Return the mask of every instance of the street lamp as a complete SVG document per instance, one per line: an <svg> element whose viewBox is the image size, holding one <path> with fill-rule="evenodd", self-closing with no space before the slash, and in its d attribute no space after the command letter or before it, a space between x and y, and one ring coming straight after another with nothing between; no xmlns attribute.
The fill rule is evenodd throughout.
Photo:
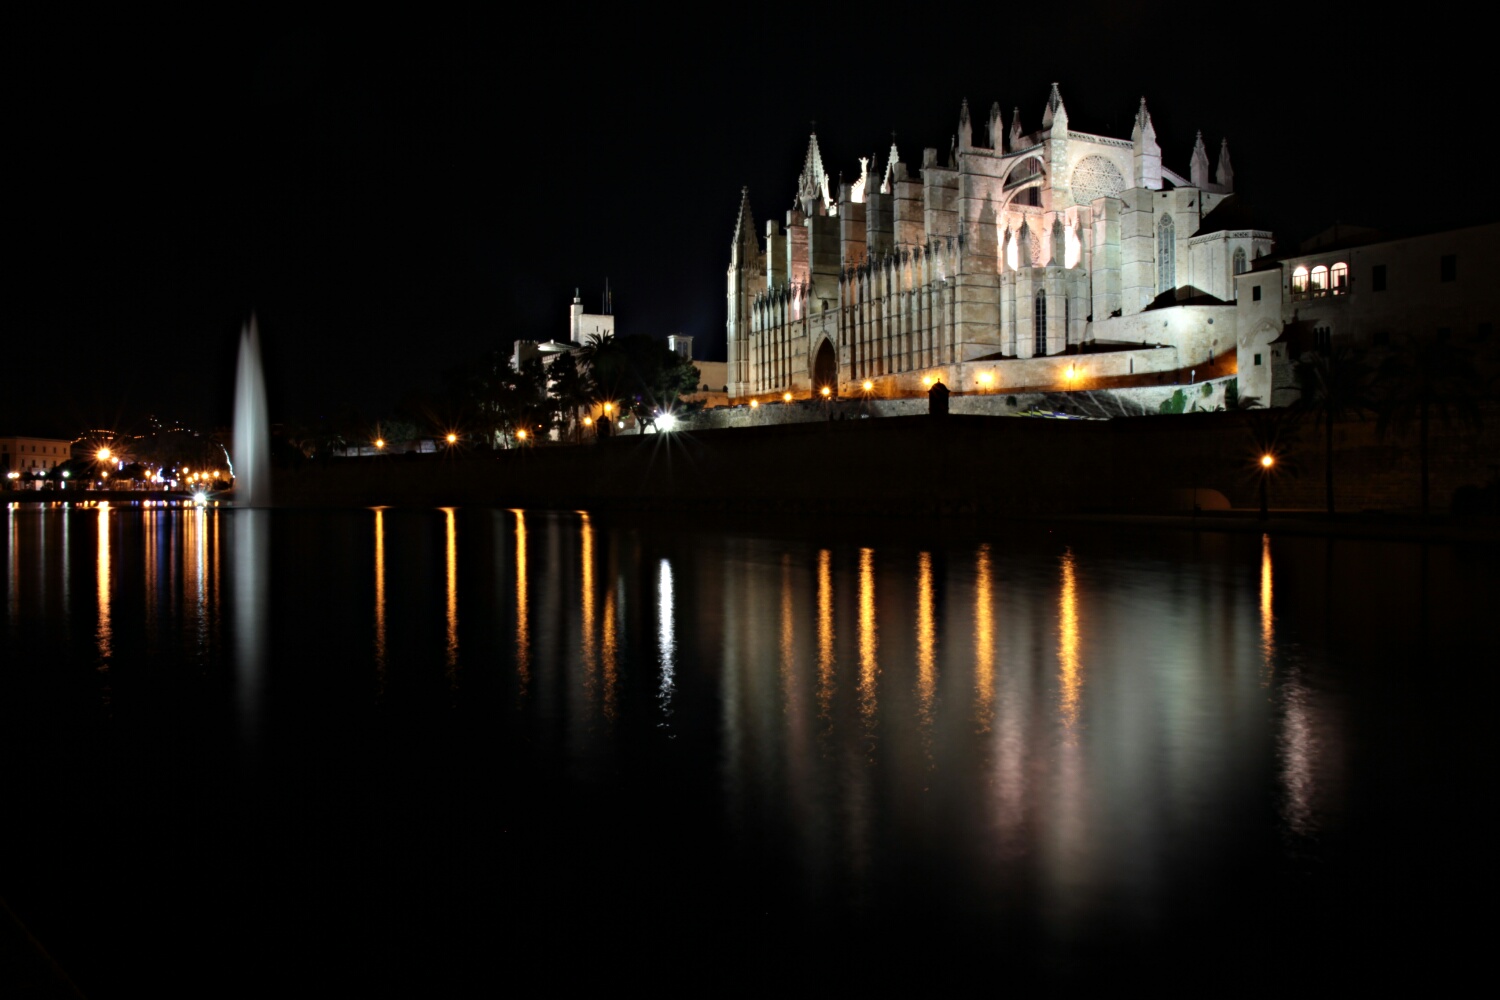
<svg viewBox="0 0 1500 1000"><path fill-rule="evenodd" d="M1274 455L1265 452L1259 459L1261 470L1259 489L1260 510L1259 516L1262 521L1268 519L1268 481L1270 472L1275 463Z"/></svg>
<svg viewBox="0 0 1500 1000"><path fill-rule="evenodd" d="M783 393L783 402L789 404L792 400L792 393L789 391Z"/></svg>
<svg viewBox="0 0 1500 1000"><path fill-rule="evenodd" d="M457 437L456 433L449 432L446 436L446 442L450 445L454 445L457 441Z"/></svg>

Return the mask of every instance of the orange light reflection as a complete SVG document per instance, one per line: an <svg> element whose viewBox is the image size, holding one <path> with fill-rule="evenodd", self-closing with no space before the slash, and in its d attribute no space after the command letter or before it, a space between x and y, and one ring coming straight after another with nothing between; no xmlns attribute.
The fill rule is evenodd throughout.
<svg viewBox="0 0 1500 1000"><path fill-rule="evenodd" d="M831 550L823 549L819 551L817 587L818 625L818 699L820 716L826 719L830 718L834 687L834 643L835 637L832 590Z"/></svg>
<svg viewBox="0 0 1500 1000"><path fill-rule="evenodd" d="M459 646L458 633L457 561L455 509L451 508L442 508L445 514L446 542L446 599L447 637L446 664L448 668L450 684L456 682L456 670Z"/></svg>
<svg viewBox="0 0 1500 1000"><path fill-rule="evenodd" d="M1079 630L1074 556L1069 548L1062 557L1062 587L1060 596L1059 623L1060 693L1062 719L1070 731L1075 727L1078 719L1082 680L1079 653Z"/></svg>
<svg viewBox="0 0 1500 1000"><path fill-rule="evenodd" d="M990 546L986 543L980 545L976 557L975 620L975 719L978 732L988 732L994 715L994 642L993 603Z"/></svg>
<svg viewBox="0 0 1500 1000"><path fill-rule="evenodd" d="M873 550L863 547L860 551L859 602L859 633L860 671L859 690L860 712L868 729L874 726L877 713L877 693L876 686L879 670L877 655L878 647L873 559Z"/></svg>

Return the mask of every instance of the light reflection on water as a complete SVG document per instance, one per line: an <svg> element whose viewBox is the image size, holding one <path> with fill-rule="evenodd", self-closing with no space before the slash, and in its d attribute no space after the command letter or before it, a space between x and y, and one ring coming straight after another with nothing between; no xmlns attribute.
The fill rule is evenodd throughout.
<svg viewBox="0 0 1500 1000"><path fill-rule="evenodd" d="M586 773L662 789L656 803L690 801L729 824L743 864L792 904L879 914L913 899L965 912L1030 920L1059 940L1110 920L1150 928L1174 899L1224 867L1265 865L1260 840L1275 841L1297 865L1353 834L1354 758L1390 751L1354 741L1381 730L1386 716L1351 694L1388 642L1361 644L1357 671L1339 660L1321 631L1344 627L1313 572L1333 559L1318 540L1224 537L1167 541L1167 555L1092 538L1007 537L922 543L837 533L811 538L633 524L593 514L445 509L406 512L138 511L104 506L85 512L8 511L4 578L11 649L28 620L72 634L116 687L145 661L171 680L170 636L233 689L242 741L276 751L278 734L262 719L313 688L352 713L376 690L385 704L421 705L432 686L444 690L443 725L464 726L453 704L484 703L483 725L507 732L567 780ZM1400 607L1396 574L1361 574L1359 606ZM602 825L680 826L680 841L716 837L676 815L607 816ZM1409 551L1389 546L1349 550L1404 567ZM80 550L80 595L67 594L68 545ZM1435 630L1468 605L1432 602ZM95 519L70 544L67 525L74 516ZM496 767L479 755L454 767Z"/></svg>
<svg viewBox="0 0 1500 1000"><path fill-rule="evenodd" d="M97 515L98 520L96 590L97 598L97 624L96 629L100 670L107 670L112 656L112 640L111 603L113 591L113 583L111 575L110 505L106 502L99 505Z"/></svg>

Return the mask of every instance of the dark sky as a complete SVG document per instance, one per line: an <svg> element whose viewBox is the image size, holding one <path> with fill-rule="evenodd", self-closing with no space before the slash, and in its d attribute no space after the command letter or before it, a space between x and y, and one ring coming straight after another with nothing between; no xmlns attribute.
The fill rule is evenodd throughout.
<svg viewBox="0 0 1500 1000"><path fill-rule="evenodd" d="M1196 128L1214 151L1227 133L1241 193L1285 246L1338 220L1384 226L1461 224L1490 195L1478 174L1494 89L1477 27L1373 23L1369 10L1296 18L1285 4L1207 11L1077 6L967 9L962 26L944 21L953 6L912 5L894 22L866 5L803 7L798 14L731 6L722 11L764 20L747 29L720 22L720 7L689 13L639 7L613 17L560 6L558 17L515 14L496 20L280 21L248 11L242 20L71 19L46 24L4 25L7 268L0 432L57 432L137 420L147 412L203 424L228 421L237 331L252 310L259 316L275 417L310 416L353 405L375 416L457 363L516 338L561 338L574 285L594 310L608 276L621 333L693 334L699 357L724 357L724 273L741 185L749 184L758 225L789 207L812 119L830 172L857 173L857 155L884 152L895 129L905 161L917 166L924 145L947 149L964 96L981 121L994 99L1035 129L1051 81L1059 80L1074 127L1126 137L1139 95L1147 95L1167 164L1185 174Z"/></svg>

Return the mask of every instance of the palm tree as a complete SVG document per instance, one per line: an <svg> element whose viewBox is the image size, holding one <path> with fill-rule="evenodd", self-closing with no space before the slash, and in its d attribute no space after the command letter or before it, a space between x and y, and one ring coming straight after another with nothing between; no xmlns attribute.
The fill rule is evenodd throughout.
<svg viewBox="0 0 1500 1000"><path fill-rule="evenodd" d="M1325 434L1325 484L1327 512L1331 517L1335 512L1333 456L1334 423L1352 415L1360 418L1371 408L1370 385L1371 369L1364 361L1362 352L1350 347L1340 347L1326 352L1310 351L1303 354L1296 364L1296 375L1303 394L1297 408L1313 414L1316 422L1322 424Z"/></svg>
<svg viewBox="0 0 1500 1000"><path fill-rule="evenodd" d="M1404 434L1415 421L1417 427L1420 470L1420 510L1423 517L1428 516L1430 504L1430 425L1434 415L1446 427L1457 421L1473 428L1481 424L1480 398L1484 388L1470 351L1455 345L1443 334L1411 334L1399 339L1380 365L1377 376L1378 406L1377 431L1383 436L1390 428Z"/></svg>

